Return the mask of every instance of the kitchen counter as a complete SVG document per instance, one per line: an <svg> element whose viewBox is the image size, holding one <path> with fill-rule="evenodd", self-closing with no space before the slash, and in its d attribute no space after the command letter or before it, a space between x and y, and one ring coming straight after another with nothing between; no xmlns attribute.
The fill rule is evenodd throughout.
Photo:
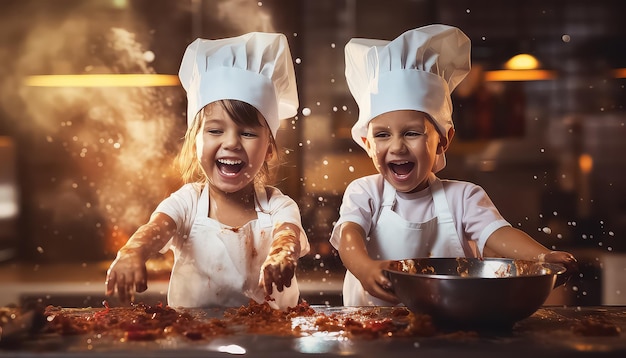
<svg viewBox="0 0 626 358"><path fill-rule="evenodd" d="M294 357L314 354L319 357L359 356L366 357L398 356L441 357L461 356L466 357L505 357L509 358L538 356L561 357L626 357L626 341L623 336L626 329L626 306L567 307L544 306L530 317L519 322L510 330L490 332L480 332L476 335L454 332L427 337L412 336L408 337L385 336L377 338L343 337L335 333L303 330L301 336L276 336L269 334L252 334L246 333L224 336L198 341L193 341L180 337L168 338L152 341L131 341L109 340L99 335L81 335L69 336L47 335L35 336L12 350L0 350L0 356L35 357L78 357L87 354L91 357L162 357L166 356L189 357L223 357L229 354L243 354L250 357ZM607 322L615 330L622 330L616 335L584 335L572 327L591 327L585 323L591 318ZM317 312L343 314L353 312L358 308L318 306L310 306ZM86 310L84 314L94 314L93 310ZM389 312L392 308L379 308Z"/></svg>
<svg viewBox="0 0 626 358"><path fill-rule="evenodd" d="M21 305L27 302L36 301L45 305L51 304L66 307L102 307L102 302L105 298L113 305L119 304L116 298L104 296L105 287L104 282L110 261L78 263L37 264L18 262L0 264L0 306L15 305ZM344 272L327 270L322 268L297 271L298 281L302 297L311 304L330 305L342 305L341 294ZM136 301L151 304L165 302L169 283L169 271L157 267L148 265L148 289L143 293L136 295Z"/></svg>
<svg viewBox="0 0 626 358"><path fill-rule="evenodd" d="M51 263L40 264L15 261L0 264L0 307L34 300L42 303L68 307L101 307L105 298L113 305L117 304L116 300L104 296L104 282L110 261L95 262ZM571 306L626 305L626 253L607 253L601 250L583 250L574 252L580 263L583 270L580 275L566 285L555 288L544 304L553 306L566 305ZM332 268L315 263L317 265L301 266L297 273L302 297L311 304L336 306L343 304L341 295L345 270L336 267ZM169 273L158 261L148 267L149 273L148 290L136 296L136 301L151 304L166 301Z"/></svg>
<svg viewBox="0 0 626 358"><path fill-rule="evenodd" d="M0 356L33 357L78 357L87 354L91 357L155 357L174 356L197 357L222 357L243 352L250 357L286 357L315 355L321 357L355 356L372 357L406 354L423 357L448 357L455 353L466 357L503 357L509 358L534 356L567 357L626 357L626 304L580 305L566 304L561 296L566 292L557 288L542 308L530 317L517 323L510 331L482 333L477 337L458 335L427 337L386 337L372 340L340 337L324 332L314 332L308 336L294 337L243 334L216 338L209 341L196 342L178 339L167 339L149 342L128 342L108 341L99 337L79 335L62 337L49 335L33 337L25 345L12 349L0 349ZM90 311L101 309L104 289L103 281L108 263L73 263L50 265L39 265L11 263L0 266L0 306L36 301L42 304L50 304L65 307L95 307ZM344 273L318 269L299 273L300 287L304 297L316 311L327 313L346 313L351 309L341 306L341 284ZM620 336L585 336L574 332L571 328L590 317L605 318L621 330ZM137 296L137 301L149 304L164 302L167 289L167 276L155 275L149 283L148 292ZM613 292L620 293L624 288L612 288ZM614 270L616 278L621 270ZM115 300L109 299L110 304L115 305Z"/></svg>

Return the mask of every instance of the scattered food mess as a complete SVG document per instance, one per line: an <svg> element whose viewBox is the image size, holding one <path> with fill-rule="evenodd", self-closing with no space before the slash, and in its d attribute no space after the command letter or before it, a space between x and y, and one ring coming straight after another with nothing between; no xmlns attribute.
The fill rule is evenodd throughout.
<svg viewBox="0 0 626 358"><path fill-rule="evenodd" d="M578 321L578 322L574 324L572 328L572 332L577 335L584 336L619 336L621 332L621 328L608 320L608 319L600 317L588 317Z"/></svg>
<svg viewBox="0 0 626 358"><path fill-rule="evenodd" d="M48 306L44 312L47 319L46 333L52 333L62 335L82 335L91 334L112 336L122 341L151 341L176 336L196 341L237 334L246 334L303 337L316 333L325 332L336 337L374 339L382 337L425 337L449 335L438 331L435 327L430 316L412 313L404 307L388 308L383 312L382 308L372 307L356 308L346 311L328 313L316 311L305 301L285 311L272 309L267 302L260 304L251 300L248 305L237 308L227 308L221 317L211 317L210 310L184 309L176 309L161 304L153 306L142 304L134 304L129 307L109 307L105 300L103 309L77 309ZM474 336L470 333L462 333L463 336Z"/></svg>
<svg viewBox="0 0 626 358"><path fill-rule="evenodd" d="M344 307L339 310L328 309L316 310L305 301L284 311L271 308L268 302L260 303L251 300L248 305L236 308L218 309L175 309L164 304L150 305L139 303L126 307L110 307L105 300L102 308L64 308L56 306L47 306L44 311L45 324L40 333L64 336L76 336L81 335L105 337L121 342L140 341L156 341L169 338L203 342L218 337L225 337L238 334L265 335L292 337L304 337L322 333L338 339L382 339L394 337L430 337L460 339L472 339L480 337L476 331L443 331L436 328L430 315L414 313L404 307ZM572 333L581 336L620 336L621 328L608 319L599 316L575 320L571 326ZM20 316L18 308L0 310L0 328Z"/></svg>

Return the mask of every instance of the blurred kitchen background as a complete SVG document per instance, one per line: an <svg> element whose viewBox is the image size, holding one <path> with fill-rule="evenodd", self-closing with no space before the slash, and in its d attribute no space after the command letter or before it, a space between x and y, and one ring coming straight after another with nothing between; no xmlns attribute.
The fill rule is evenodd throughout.
<svg viewBox="0 0 626 358"><path fill-rule="evenodd" d="M472 181L484 187L505 217L549 248L574 252L581 262L581 272L553 294L548 303L577 305L626 304L626 88L626 13L620 0L529 0L525 1L463 0L1 0L0 5L0 281L0 305L31 300L67 306L101 305L106 270L119 248L164 197L181 184L171 162L181 146L185 128L185 97L176 77L184 49L193 39L235 36L252 31L284 32L290 43L299 86L300 112L293 120L283 122L278 139L285 162L276 185L299 202L312 250L299 264L303 296L311 303L339 304L343 265L328 242L345 186L355 178L375 172L370 160L349 136L359 110L345 85L343 47L352 36L391 40L408 29L439 22L460 27L472 40L473 71L453 94L454 116L457 134L448 153L448 164L440 177ZM150 261L151 287L142 299L164 299L171 256ZM531 54L538 63L516 65L509 60L520 54ZM142 75L129 79L118 75Z"/></svg>

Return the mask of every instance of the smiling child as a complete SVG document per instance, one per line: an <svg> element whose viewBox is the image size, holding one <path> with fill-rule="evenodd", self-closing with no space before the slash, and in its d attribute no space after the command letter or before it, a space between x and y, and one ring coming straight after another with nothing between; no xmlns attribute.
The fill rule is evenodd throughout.
<svg viewBox="0 0 626 358"><path fill-rule="evenodd" d="M268 302L273 308L284 309L298 305L299 290L295 274L298 259L309 251L309 243L301 224L300 211L295 201L267 183L271 175L269 165L278 153L275 140L281 120L297 114L298 100L293 63L285 35L256 32L232 38L213 40L197 39L186 48L178 75L187 93L188 104L187 119L188 128L179 158L184 185L159 204L148 222L137 230L120 250L107 272L106 291L109 296L118 293L122 301L128 301L133 291L141 292L147 289L146 260L153 255L171 249L175 258L168 291L168 305L175 307L239 306L248 304L251 298L259 303Z"/></svg>
<svg viewBox="0 0 626 358"><path fill-rule="evenodd" d="M338 251L347 271L343 288L344 305L387 305L399 303L390 282L381 271L392 260L427 257L473 257L494 256L561 263L573 271L577 260L567 252L548 250L525 233L511 226L500 214L484 190L473 183L440 179L435 175L446 166L445 153L455 135L450 94L470 71L470 39L458 29L444 25L431 25L407 31L392 41L354 38L345 46L346 77L351 92L359 107L359 119L352 129L352 137L369 155L379 173L354 180L345 190L339 217L329 241Z"/></svg>

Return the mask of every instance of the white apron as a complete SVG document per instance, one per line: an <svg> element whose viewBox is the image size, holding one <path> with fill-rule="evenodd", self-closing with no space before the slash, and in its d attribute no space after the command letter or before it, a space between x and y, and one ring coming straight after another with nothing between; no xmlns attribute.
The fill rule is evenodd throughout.
<svg viewBox="0 0 626 358"><path fill-rule="evenodd" d="M375 260L395 260L426 257L463 257L472 255L471 251L465 252L457 232L441 181L433 174L429 178L429 186L433 199L436 217L425 222L417 223L407 221L393 211L396 200L396 189L385 180L383 191L383 200L381 212L366 243L369 256ZM388 306L392 304L372 296L365 292L360 282L351 272L347 271L344 281L343 290L343 298L345 306L364 306L371 305Z"/></svg>
<svg viewBox="0 0 626 358"><path fill-rule="evenodd" d="M184 242L172 270L168 293L168 305L175 307L209 307L213 306L234 307L248 304L251 298L261 304L266 300L264 290L258 286L261 266L268 254L272 243L272 224L270 215L262 209L268 207L265 187L256 190L256 204L257 218L238 228L228 227L209 217L209 189L207 184L203 189L199 199L197 211L189 236ZM275 309L284 309L298 305L299 289L294 275L290 288L286 286L282 292L278 292L275 286L272 296L275 300L268 303Z"/></svg>

